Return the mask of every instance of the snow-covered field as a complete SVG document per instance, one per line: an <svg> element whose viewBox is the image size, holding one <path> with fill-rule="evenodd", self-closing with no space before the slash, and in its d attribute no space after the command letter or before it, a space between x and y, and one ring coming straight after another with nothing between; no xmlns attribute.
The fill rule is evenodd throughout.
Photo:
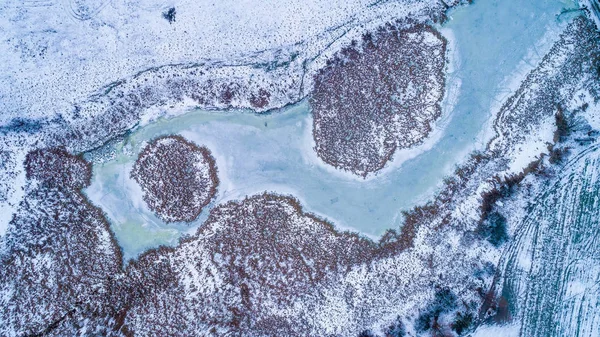
<svg viewBox="0 0 600 337"><path fill-rule="evenodd" d="M172 112L185 111L184 107L225 108L235 107L267 110L298 101L310 90L313 74L325 64L326 59L364 33L390 21L410 18L421 23L442 17L447 7L458 2L423 0L369 2L345 1L338 4L330 1L218 2L181 1L175 4L161 2L65 1L6 1L0 5L0 130L4 135L0 143L4 163L0 167L0 194L1 234L22 196L23 177L22 160L30 147L64 146L75 152L85 151L98 146L137 125L154 119L173 106ZM176 10L175 21L170 23L162 14L173 6ZM266 106L256 100L264 91L270 95Z"/></svg>
<svg viewBox="0 0 600 337"><path fill-rule="evenodd" d="M600 54L599 35L591 20L575 10L557 17L553 8L536 18L534 6L499 6L507 2L490 2L490 15L531 15L512 28L524 32L528 22L537 22L533 51L543 50L543 56L533 57L531 48L505 60L510 69L484 63L479 69L494 79L502 78L507 93L490 83L470 83L461 63L472 61L471 54L489 55L472 46L458 51L459 59L449 68L458 79L450 82L459 97L450 108L476 107L482 111L495 110L472 123L480 126L490 117L489 130L480 132L486 143L462 162L440 185L431 201L404 214L403 228L387 231L379 241L345 231L305 210L297 199L267 193L216 204L201 227L174 245L144 252L138 259L126 265L109 220L115 214L93 206L81 189L92 182L92 166L75 153L84 152L97 163L119 159L105 143L135 152L127 137L151 129L158 117L179 114L196 105L206 110L242 108L263 112L294 103L310 93L313 76L331 56L365 32L391 20L406 19L427 23L456 12L458 22L465 11L446 12L449 2L424 0L363 2L356 1L202 2L145 2L28 0L0 3L0 222L0 303L0 336L34 335L213 335L400 336L515 335L523 336L598 335L598 270L597 265L598 156L600 75L597 71ZM503 77L527 59L536 64L522 68L518 85ZM28 152L44 146L65 146L48 152ZM440 139L461 129L447 124ZM433 145L424 151L435 157L445 155ZM517 50L524 46L509 39L499 42ZM174 7L175 18L169 22L162 14ZM215 152L217 165L232 161ZM121 203L143 203L139 198L124 198ZM485 96L468 96L472 92L485 89ZM471 105L459 101L465 90ZM451 29L486 29L484 25ZM193 130L180 129L193 140ZM225 173L224 185L234 186ZM573 3L560 2L572 10ZM105 191L94 190L100 198Z"/></svg>
<svg viewBox="0 0 600 337"><path fill-rule="evenodd" d="M226 0L217 2L187 0L172 2L157 0L142 1L30 0L8 0L0 4L0 71L2 83L0 87L0 125L5 124L12 118L20 116L50 118L57 114L69 114L75 105L107 85L151 68L174 64L206 64L224 66L238 66L281 61L293 53L300 62L307 60L312 61L322 53L335 51L335 43L357 37L368 27L409 16L421 20L441 12L445 6L442 1L422 0L388 1L381 2L354 0L338 2L325 0L297 1L244 1ZM170 24L161 14L172 7L176 9L175 21ZM302 77L302 67L286 75L292 77ZM236 76L242 76L250 70L244 69L241 73L236 71Z"/></svg>

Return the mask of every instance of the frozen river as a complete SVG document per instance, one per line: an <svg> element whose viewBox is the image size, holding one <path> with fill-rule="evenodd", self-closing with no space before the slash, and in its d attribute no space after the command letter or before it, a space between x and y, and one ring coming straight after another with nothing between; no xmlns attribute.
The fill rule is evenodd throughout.
<svg viewBox="0 0 600 337"><path fill-rule="evenodd" d="M178 117L162 119L134 131L123 142L116 145L116 159L102 164L95 164L92 185L84 191L92 201L105 211L127 259L134 257L145 250L162 244L173 245L182 234L194 232L206 217L209 209L220 202L266 191L293 195L300 199L306 210L316 213L334 222L336 226L361 232L376 238L387 229L400 226L402 218L401 211L426 202L459 162L471 151L483 147L489 135L489 121L502 102L515 90L521 78L541 59L566 23L567 16L557 16L563 9L577 7L571 2L552 0L531 2L514 0L502 1L482 0L450 12L450 22L439 28L450 41L449 70L442 117L433 135L421 147L395 154L393 162L379 174L364 180L335 170L319 161L312 148L310 107L306 101L267 115L258 115L241 111L215 112L192 110ZM206 145L215 156L221 182L216 199L193 224L166 225L151 213L142 201L139 187L128 176L137 154L146 141L165 134L180 134L200 145Z"/></svg>

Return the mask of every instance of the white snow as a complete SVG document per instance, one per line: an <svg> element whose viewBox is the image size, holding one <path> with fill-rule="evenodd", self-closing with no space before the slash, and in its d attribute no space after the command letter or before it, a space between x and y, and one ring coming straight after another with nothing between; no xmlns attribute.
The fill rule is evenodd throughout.
<svg viewBox="0 0 600 337"><path fill-rule="evenodd" d="M367 26L376 25L409 15L416 18L428 8L442 6L435 0L416 0L397 2L384 2L371 6L373 1L353 0L338 2L326 0L294 1L245 1L225 0L216 2L185 0L168 3L159 0L137 1L104 1L83 20L78 10L59 0L33 1L9 0L0 5L0 81L0 107L3 112L0 118L0 126L26 110L29 117L46 117L70 111L75 103L82 101L103 86L149 68L172 64L190 64L209 63L225 66L275 61L288 50L297 50L301 59L318 57L326 48L337 50L332 44L343 35L342 44L347 44L350 38L358 38ZM172 6L176 8L176 20L171 25L161 14ZM351 30L360 25L360 29Z"/></svg>
<svg viewBox="0 0 600 337"><path fill-rule="evenodd" d="M15 151L15 161L20 168L14 168L12 173L16 174L13 185L13 192L9 194L9 199L5 202L0 202L0 237L4 236L8 228L9 223L12 219L14 213L16 212L17 208L25 193L24 187L26 182L26 175L25 170L20 167L25 158L26 154L25 151Z"/></svg>
<svg viewBox="0 0 600 337"><path fill-rule="evenodd" d="M472 335L472 337L518 337L520 329L520 324L514 323L509 324L501 325L488 325L480 326Z"/></svg>

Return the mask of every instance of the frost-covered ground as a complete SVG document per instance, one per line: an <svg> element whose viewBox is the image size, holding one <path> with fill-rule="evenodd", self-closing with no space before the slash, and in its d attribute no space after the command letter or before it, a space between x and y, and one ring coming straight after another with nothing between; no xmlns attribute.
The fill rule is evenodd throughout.
<svg viewBox="0 0 600 337"><path fill-rule="evenodd" d="M267 226L274 217L279 217L293 231L312 226L290 208L272 205L264 213L255 210L261 199L257 197L218 208L210 217L210 228L202 228L178 247L150 252L133 265L140 276L144 266L155 260L170 266L183 265L188 266L157 285L161 289L178 285L182 288L168 300L181 304L177 309L182 311L217 306L192 326L184 326L179 318L168 316L169 308L162 300L166 294L153 292L128 312L125 322L129 329L159 332L166 328L161 325L150 325L146 317L150 313L156 317L169 317L168 324L184 334L190 331L213 331L224 334L241 331L264 335L274 331L285 335L384 335L400 326L410 334L429 335L454 335L463 317L469 317L475 323L507 319L506 309L494 293L494 266L499 262L504 236L488 236L487 226L493 226L485 216L492 214L499 200L490 199L497 190L504 194L518 188L523 178L521 171L543 174L543 170L522 161L525 144L533 144L528 153L529 162L535 162L554 140L557 105L563 104L573 110L581 109L582 93L598 97L598 75L590 71L594 65L592 56L599 52L597 33L586 19L575 19L548 54L503 106L495 120L496 137L482 153L475 154L469 162L459 168L434 203L415 209L398 235L390 231L374 248L362 247L363 251L375 250L374 259L350 264L350 268L338 266L336 272L311 285L312 291L304 294L300 276L290 272L272 273L272 268L286 268L302 262L288 258L289 254L305 254L303 250L275 254L270 250L252 250L270 240L270 249L281 250L305 245L266 228L258 231L269 235L256 237L254 246L236 245L240 250L251 249L251 253L233 254L228 250L217 250L205 246L206 240L217 240L236 223L234 219L244 210L250 214L247 225L251 228ZM223 282L222 273L231 279L227 285L237 285L239 292L214 296L216 282ZM214 314L233 325L200 324L215 320ZM299 287L292 295L278 295L289 287ZM487 327L477 332L482 334L503 329ZM534 147L538 139L549 142L541 149ZM237 308L225 313L217 310L223 307ZM271 262L276 254L283 258L279 263ZM335 247L340 239L326 239ZM257 223L255 218L264 215L267 220ZM311 258L305 261L309 267L314 263L311 250ZM203 263L177 263L181 259ZM543 125L553 131L546 136ZM207 297L215 296L213 301L205 303ZM288 286L276 287L278 281ZM143 276L141 284L149 284ZM214 280L205 284L199 280ZM516 332L511 325L508 332ZM311 278L309 271L303 277Z"/></svg>
<svg viewBox="0 0 600 337"><path fill-rule="evenodd" d="M200 106L206 108L245 107L262 111L298 101L311 89L312 74L322 67L330 56L364 33L390 21L409 18L419 23L442 18L449 5L456 5L458 1L435 1L427 0L370 2L348 1L339 4L329 1L239 3L234 1L214 3L190 1L177 3L175 21L170 23L161 16L170 7L161 3L65 1L8 1L0 5L0 68L1 79L0 92L0 130L5 134L0 145L3 161L1 169L0 197L1 231L6 228L6 224L23 194L20 188L24 183L21 163L28 148L46 146L64 146L75 152L89 150L137 125L149 121L173 106Z"/></svg>
<svg viewBox="0 0 600 337"><path fill-rule="evenodd" d="M599 334L598 299L600 295L598 284L600 273L597 262L599 233L597 212L598 206L598 126L597 122L600 111L597 101L589 98L589 92L582 90L575 94L568 107L569 114L563 131L556 135L557 143L552 147L555 154L544 159L555 163L544 174L528 177L520 191L497 208L507 216L514 240L504 252L499 265L501 275L492 289L499 299L505 300L504 320L512 320L507 329L518 332L520 336L572 336L595 336ZM482 333L488 331L488 327L481 327Z"/></svg>
<svg viewBox="0 0 600 337"><path fill-rule="evenodd" d="M170 6L141 8L136 4L66 2L59 5L49 2L3 3L3 34L27 36L21 29L37 28L60 39L18 43L21 49L11 48L9 35L2 46L9 64L3 71L2 103L7 105L0 148L2 161L1 197L3 214L17 210L0 241L0 334L8 336L35 335L61 336L66 335L253 335L353 336L456 335L468 333L484 323L475 334L517 333L527 336L549 335L597 334L597 268L583 268L596 262L597 146L600 87L598 32L590 19L578 15L493 115L490 141L482 151L474 152L444 183L434 200L406 214L402 229L388 231L378 242L339 230L333 224L305 211L296 199L267 193L218 205L197 232L181 240L177 246L149 251L133 262L123 267L120 250L103 212L89 203L80 190L91 182L91 167L82 157L68 153L88 150L119 136L138 123L148 123L167 106L196 104L208 108L248 107L262 111L292 102L305 95L313 75L335 51L365 30L395 17L426 21L444 16L445 2L381 2L370 4L346 3L342 9L326 2L304 3L297 20L283 31L309 32L307 36L286 35L273 40L281 55L273 49L260 55L250 55L244 43L262 47L272 30L290 24L271 17L279 7L228 7L228 2L211 11L199 5L191 12L203 15L204 23L186 17L185 6L178 6L175 21L161 23L173 30L182 22L200 37L188 49L214 48L213 59L238 62L264 57L267 63L230 65L173 55L143 54L163 43L184 43L165 39L145 23L153 12L158 16ZM121 54L100 53L90 38L98 37L98 45L111 41L112 31L135 47ZM263 10L250 34L228 27L210 25L210 15L239 18L240 27L252 27L254 8ZM568 158L569 141L578 150L562 176L555 178L543 174L563 174L555 167ZM543 194L528 208L527 183ZM81 53L76 57L56 47L71 42ZM313 11L328 9L314 17L317 33L307 27ZM574 132L571 124L580 118L588 125ZM299 7L283 2L282 15ZM98 69L83 60L98 56ZM30 151L43 146L65 146L61 149ZM107 81L96 79L113 71L118 74ZM540 243L531 260L524 253ZM39 51L23 53L29 46L43 46ZM263 41L249 40L264 29ZM146 36L157 45L143 48ZM500 327L489 327L493 322L513 322ZM529 272L512 274L512 265ZM544 183L554 182L555 189L544 190ZM501 296L517 289L522 296ZM497 280L504 280L515 287L502 287ZM519 259L510 258L515 251L525 256ZM53 32L44 30L47 24L54 24ZM228 46L229 38L240 45ZM66 90L81 87L82 93ZM119 10L137 8L128 14ZM34 58L52 58L47 63Z"/></svg>
<svg viewBox="0 0 600 337"><path fill-rule="evenodd" d="M256 65L272 66L294 58L300 66L305 60L312 60L345 35L358 35L367 26L409 16L418 20L433 16L441 16L447 5L453 5L455 1L448 2L427 0L389 1L382 2L357 0L338 2L315 0L304 2L290 1L240 2L236 1L179 1L173 4L176 10L175 22L169 23L161 14L172 6L164 1L92 1L78 0L16 1L9 0L0 5L0 25L2 34L0 71L4 85L1 89L2 125L26 111L28 118L43 117L50 118L60 113L69 114L75 104L83 101L102 87L151 68L174 64L196 65L239 66L233 73L246 79ZM299 80L304 70L300 67L288 70L287 76ZM301 86L295 86L293 95L297 95Z"/></svg>

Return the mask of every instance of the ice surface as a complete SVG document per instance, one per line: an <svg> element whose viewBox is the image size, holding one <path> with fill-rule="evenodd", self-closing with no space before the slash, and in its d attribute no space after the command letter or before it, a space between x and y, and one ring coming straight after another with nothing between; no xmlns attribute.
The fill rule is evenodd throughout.
<svg viewBox="0 0 600 337"><path fill-rule="evenodd" d="M216 157L221 184L216 203L265 191L292 194L300 199L307 209L331 220L339 227L353 229L373 237L380 235L387 229L399 227L402 219L401 211L425 202L453 169L470 151L485 146L479 134L494 113L492 109L515 88L506 88L506 78L518 71L524 59L531 58L532 48L541 40L552 40L564 27L564 22L555 18L562 8L571 4L558 1L546 1L534 4L515 1L481 1L451 12L451 19L441 32L450 39L450 62L443 116L431 137L422 146L397 153L393 161L377 176L364 180L336 171L316 158L312 149L310 109L305 102L263 117L240 111L220 112L190 111L179 117L164 119L135 131L126 142L136 153L143 142L161 135L177 133L209 148ZM135 157L121 154L116 163L95 165L93 185L86 191L93 202L105 209L127 254L134 256L157 243L173 244L181 232L188 232L200 224L201 220L194 222L190 228L185 225L167 227L138 202L124 208L122 200L138 200L139 196L133 191L128 177L130 164ZM140 233L146 233L150 237L136 240ZM524 156L523 163L531 158Z"/></svg>

